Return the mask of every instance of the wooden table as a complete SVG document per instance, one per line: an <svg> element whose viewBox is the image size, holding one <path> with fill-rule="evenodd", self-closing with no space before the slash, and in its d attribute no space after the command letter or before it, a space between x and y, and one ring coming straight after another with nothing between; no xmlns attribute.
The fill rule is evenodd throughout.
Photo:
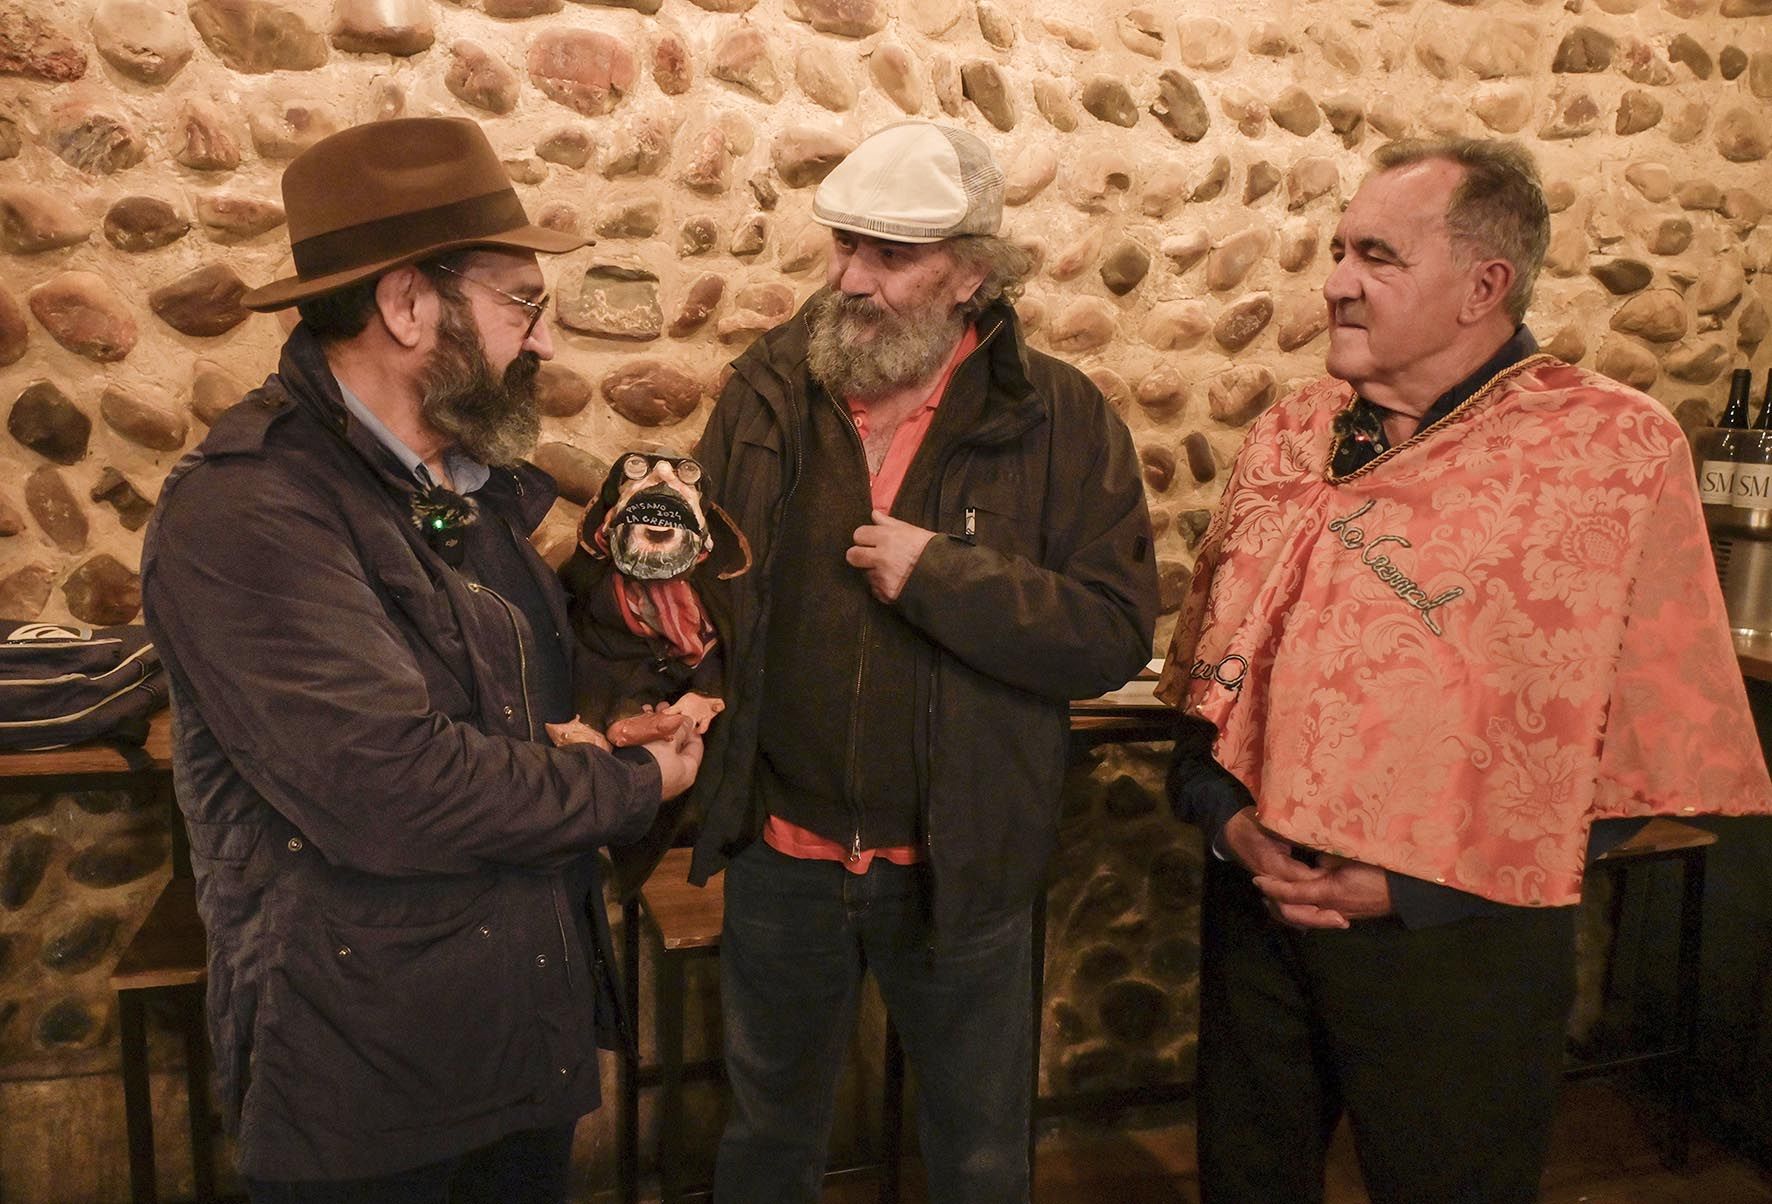
<svg viewBox="0 0 1772 1204"><path fill-rule="evenodd" d="M147 740L141 750L124 750L113 744L89 743L58 749L23 752L0 752L0 788L48 791L127 788L140 786L144 780L170 779L171 764L170 713L164 709L151 718Z"/></svg>
<svg viewBox="0 0 1772 1204"><path fill-rule="evenodd" d="M170 712L164 709L151 717L146 742L140 747L94 742L51 750L0 752L0 791L51 792L119 789L138 794L147 805L162 803L175 808L173 801ZM174 875L184 877L192 875L182 823L171 823Z"/></svg>

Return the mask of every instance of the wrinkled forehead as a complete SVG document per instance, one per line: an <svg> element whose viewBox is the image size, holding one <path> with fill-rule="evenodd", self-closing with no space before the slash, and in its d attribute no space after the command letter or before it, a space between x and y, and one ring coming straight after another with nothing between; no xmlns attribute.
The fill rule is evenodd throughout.
<svg viewBox="0 0 1772 1204"><path fill-rule="evenodd" d="M1375 172L1369 175L1343 209L1335 234L1336 240L1350 245L1357 240L1377 239L1390 244L1449 236L1447 217L1453 194L1464 175L1463 168L1449 160L1432 159Z"/></svg>
<svg viewBox="0 0 1772 1204"><path fill-rule="evenodd" d="M544 277L536 254L532 251L482 247L471 251L456 265L457 269L496 286L513 292L525 287L537 292L544 287Z"/></svg>

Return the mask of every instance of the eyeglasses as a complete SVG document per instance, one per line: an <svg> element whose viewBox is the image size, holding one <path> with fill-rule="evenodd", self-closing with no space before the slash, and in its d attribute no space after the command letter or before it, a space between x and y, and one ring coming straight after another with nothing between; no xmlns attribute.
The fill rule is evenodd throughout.
<svg viewBox="0 0 1772 1204"><path fill-rule="evenodd" d="M635 452L625 453L618 464L622 476L629 481L641 480L651 473L655 465L661 462L670 464L677 479L685 485L697 485L702 475L701 466L693 458Z"/></svg>
<svg viewBox="0 0 1772 1204"><path fill-rule="evenodd" d="M539 299L533 300L516 295L474 278L440 263L434 265L437 269L467 282L475 284L492 292L522 307L529 315L528 322L524 329L523 339L527 341L545 313L550 294L544 292Z"/></svg>

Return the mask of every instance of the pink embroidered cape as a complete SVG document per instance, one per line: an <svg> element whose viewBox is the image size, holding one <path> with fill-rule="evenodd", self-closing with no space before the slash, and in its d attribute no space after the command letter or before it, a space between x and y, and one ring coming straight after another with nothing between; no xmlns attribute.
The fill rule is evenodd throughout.
<svg viewBox="0 0 1772 1204"><path fill-rule="evenodd" d="M1511 904L1560 905L1579 899L1588 829L1594 818L1772 810L1772 793L1730 638L1687 446L1675 421L1647 395L1542 355L1501 374L1445 419L1343 479L1329 479L1333 417L1353 400L1349 385L1327 378L1273 406L1251 429L1201 549L1158 694L1217 725L1216 757L1255 794L1262 823L1287 839Z"/></svg>

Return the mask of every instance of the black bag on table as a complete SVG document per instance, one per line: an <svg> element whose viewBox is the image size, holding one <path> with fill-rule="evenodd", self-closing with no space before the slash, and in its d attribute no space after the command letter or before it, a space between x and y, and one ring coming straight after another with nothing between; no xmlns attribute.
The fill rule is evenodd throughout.
<svg viewBox="0 0 1772 1204"><path fill-rule="evenodd" d="M165 673L144 626L135 624L93 629L78 624L0 619L0 750L31 750L61 747L101 738L139 745L146 740L149 716L168 702Z"/></svg>

